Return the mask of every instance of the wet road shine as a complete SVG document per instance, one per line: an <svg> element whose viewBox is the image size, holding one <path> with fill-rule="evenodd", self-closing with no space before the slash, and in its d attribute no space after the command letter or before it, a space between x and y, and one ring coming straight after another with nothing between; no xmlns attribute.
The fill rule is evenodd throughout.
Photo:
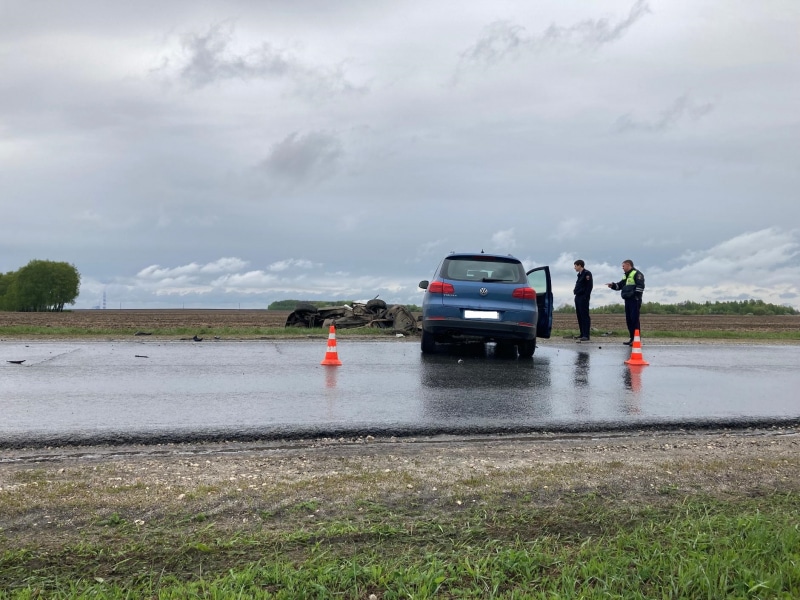
<svg viewBox="0 0 800 600"><path fill-rule="evenodd" d="M273 438L286 437L597 430L657 426L744 425L800 421L800 346L730 345L643 345L648 367L627 367L630 349L618 344L542 342L532 360L505 358L489 349L424 356L415 341L356 341L339 339L337 349L342 367L320 366L326 351L325 341L81 342L0 342L0 446Z"/></svg>

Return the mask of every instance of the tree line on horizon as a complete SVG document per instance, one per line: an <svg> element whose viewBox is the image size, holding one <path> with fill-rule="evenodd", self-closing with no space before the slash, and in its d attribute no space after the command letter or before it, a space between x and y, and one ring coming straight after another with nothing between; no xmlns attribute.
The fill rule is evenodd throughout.
<svg viewBox="0 0 800 600"><path fill-rule="evenodd" d="M641 305L641 314L674 315L698 315L702 316L713 315L745 315L764 316L799 315L799 311L790 306L779 305L768 303L758 299L751 299L739 301L719 301L711 302L707 301L703 303L690 301L685 301L674 304L663 304L655 302L646 302ZM590 313L601 314L624 314L624 304L611 304L590 309ZM565 304L555 310L560 313L575 313L575 306Z"/></svg>
<svg viewBox="0 0 800 600"><path fill-rule="evenodd" d="M740 301L719 301L702 303L690 301L685 301L674 304L663 304L655 302L642 303L641 312L647 314L676 315L757 315L761 316L798 315L800 312L792 307L767 303L762 300L752 299ZM326 301L289 299L272 302L268 305L267 310L284 310L293 311L299 304L310 304L318 308L326 306L334 306L354 303L350 300L332 300ZM601 314L624 314L624 304L613 304L590 309L590 313ZM558 313L575 313L574 305L565 304L554 310ZM419 312L423 309L416 305L404 305L413 312Z"/></svg>
<svg viewBox="0 0 800 600"><path fill-rule="evenodd" d="M28 264L18 270L0 274L0 310L15 312L62 312L66 304L74 304L79 294L80 275L74 265L68 263L45 260L31 260Z"/></svg>

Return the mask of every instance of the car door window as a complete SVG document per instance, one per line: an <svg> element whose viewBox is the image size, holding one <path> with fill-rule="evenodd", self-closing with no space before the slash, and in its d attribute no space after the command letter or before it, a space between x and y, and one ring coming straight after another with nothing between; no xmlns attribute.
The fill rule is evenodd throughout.
<svg viewBox="0 0 800 600"><path fill-rule="evenodd" d="M537 337L550 338L552 327L552 321L553 299L550 275L549 266L543 266L527 272L528 283L536 292L538 312L537 333Z"/></svg>

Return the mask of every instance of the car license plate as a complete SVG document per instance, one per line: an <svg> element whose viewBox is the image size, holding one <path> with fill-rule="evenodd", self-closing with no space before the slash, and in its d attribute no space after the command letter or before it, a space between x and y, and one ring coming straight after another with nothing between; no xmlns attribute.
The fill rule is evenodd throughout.
<svg viewBox="0 0 800 600"><path fill-rule="evenodd" d="M464 319L492 319L496 320L500 319L498 311L490 311L468 310L464 310Z"/></svg>

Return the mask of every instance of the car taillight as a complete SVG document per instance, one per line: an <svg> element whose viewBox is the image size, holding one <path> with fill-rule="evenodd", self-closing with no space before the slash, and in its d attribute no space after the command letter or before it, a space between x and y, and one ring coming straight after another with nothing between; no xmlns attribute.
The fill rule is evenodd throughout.
<svg viewBox="0 0 800 600"><path fill-rule="evenodd" d="M449 294L453 294L455 290L453 285L451 284L439 281L434 281L429 285L428 290L430 293Z"/></svg>
<svg viewBox="0 0 800 600"><path fill-rule="evenodd" d="M517 298L529 300L536 300L536 293L533 288L527 287L520 288L513 289L512 297Z"/></svg>

